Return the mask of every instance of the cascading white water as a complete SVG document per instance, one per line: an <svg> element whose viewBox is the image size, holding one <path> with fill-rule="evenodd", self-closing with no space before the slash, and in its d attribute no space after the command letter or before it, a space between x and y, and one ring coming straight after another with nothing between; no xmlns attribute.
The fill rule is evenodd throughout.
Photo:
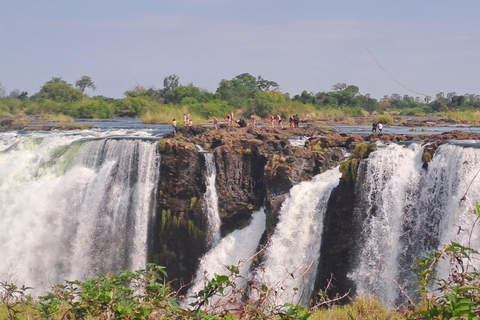
<svg viewBox="0 0 480 320"><path fill-rule="evenodd" d="M476 202L480 202L480 150L478 144L467 143L459 145L451 144L441 146L436 152L430 164L420 189L421 195L418 208L419 214L425 222L433 220L438 222L437 230L438 246L443 246L451 241L480 250L480 226L474 224L476 216L470 213ZM441 264L440 277L446 277L447 264ZM432 237L430 227L424 235L427 239ZM421 234L424 229L420 225L416 231ZM475 261L475 267L480 268L479 262Z"/></svg>
<svg viewBox="0 0 480 320"><path fill-rule="evenodd" d="M14 136L0 135L4 147L0 155L0 216L2 223L0 227L0 278L33 287L35 294L43 293L48 286L68 280L84 280L99 273L112 272L127 269L139 269L145 267L146 259L148 222L153 210L154 196L158 178L157 147L155 141L135 139L104 139L84 140L82 135L63 133Z"/></svg>
<svg viewBox="0 0 480 320"><path fill-rule="evenodd" d="M204 155L206 170L206 191L204 195L204 199L205 209L207 216L207 223L208 227L207 232L207 240L209 245L212 246L216 245L220 239L220 231L221 223L218 205L218 197L215 182L216 184L216 171L215 158L213 154L205 151L204 149L197 145L197 149Z"/></svg>
<svg viewBox="0 0 480 320"><path fill-rule="evenodd" d="M282 205L279 215L279 221L273 234L265 250L265 262L254 271L254 281L261 284L274 291L271 296L273 305L282 305L286 303L301 304L308 304L313 292L314 282L319 261L324 215L331 192L338 184L341 175L337 167L314 177L311 181L303 182L293 187Z"/></svg>
<svg viewBox="0 0 480 320"><path fill-rule="evenodd" d="M475 217L468 212L480 198L480 177L474 178L480 169L480 150L472 144L463 146L450 144L440 146L428 166L428 170L421 169L423 148L417 144L407 148L396 145L390 145L373 153L360 165L357 186L359 194L355 211L358 220L362 225L362 239L359 239L359 253L355 268L350 276L356 284L358 293L374 294L391 305L404 300L399 285L410 295L414 295L413 273L405 271L418 259L435 250L452 240L469 246L470 233ZM471 234L470 245L476 249L480 249L478 238L480 233L477 225ZM461 199L467 191L465 201Z"/></svg>
<svg viewBox="0 0 480 320"><path fill-rule="evenodd" d="M263 209L252 214L252 220L249 225L243 229L234 231L222 239L218 244L202 257L199 268L196 273L195 282L188 292L187 297L184 301L184 306L195 301L192 296L204 288L205 284L205 280L211 280L215 274L220 275L228 275L229 271L226 267L235 266L239 267L239 278L234 280L238 289L246 288L250 268L253 262L252 258L257 250L261 237L265 230L265 223L266 217ZM221 297L215 297L209 301L211 305L215 306ZM229 293L225 292L226 296Z"/></svg>
<svg viewBox="0 0 480 320"><path fill-rule="evenodd" d="M361 185L355 212L358 220L362 227L362 239L363 243L355 269L351 277L356 282L358 294L375 293L385 301L393 303L398 296L398 290L391 279L398 279L398 265L397 261L402 248L400 244L400 239L402 232L402 224L405 217L405 208L413 204L412 197L417 188L422 168L422 150L419 145L413 145L408 148L393 144L372 153L362 165L365 169L359 168L359 175L365 174L364 179L358 181Z"/></svg>

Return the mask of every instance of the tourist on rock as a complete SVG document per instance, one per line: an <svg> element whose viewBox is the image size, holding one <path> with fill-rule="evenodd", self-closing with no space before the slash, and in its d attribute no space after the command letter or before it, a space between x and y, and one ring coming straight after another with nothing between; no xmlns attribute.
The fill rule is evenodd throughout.
<svg viewBox="0 0 480 320"><path fill-rule="evenodd" d="M214 116L213 119L214 129L217 130L218 128L218 121Z"/></svg>
<svg viewBox="0 0 480 320"><path fill-rule="evenodd" d="M381 133L383 128L383 124L381 123L378 124L378 129L379 133Z"/></svg>
<svg viewBox="0 0 480 320"><path fill-rule="evenodd" d="M252 127L256 127L256 120L254 116L255 115L251 115L251 123Z"/></svg>
<svg viewBox="0 0 480 320"><path fill-rule="evenodd" d="M283 128L282 119L280 115L277 115L278 123L278 127Z"/></svg>
<svg viewBox="0 0 480 320"><path fill-rule="evenodd" d="M299 120L300 122L299 117L297 113L294 117L294 126L295 128L299 128Z"/></svg>
<svg viewBox="0 0 480 320"><path fill-rule="evenodd" d="M177 123L175 119L174 118L172 122L173 130L173 131L176 136L177 130Z"/></svg>
<svg viewBox="0 0 480 320"><path fill-rule="evenodd" d="M372 125L372 132L376 133L377 131L377 123L374 122Z"/></svg>
<svg viewBox="0 0 480 320"><path fill-rule="evenodd" d="M230 114L227 114L226 117L227 124L229 127L232 123L231 124L231 119Z"/></svg>
<svg viewBox="0 0 480 320"><path fill-rule="evenodd" d="M294 126L294 121L292 117L289 118L290 127L293 128Z"/></svg>
<svg viewBox="0 0 480 320"><path fill-rule="evenodd" d="M273 114L270 114L270 116L271 126L274 127L274 118Z"/></svg>

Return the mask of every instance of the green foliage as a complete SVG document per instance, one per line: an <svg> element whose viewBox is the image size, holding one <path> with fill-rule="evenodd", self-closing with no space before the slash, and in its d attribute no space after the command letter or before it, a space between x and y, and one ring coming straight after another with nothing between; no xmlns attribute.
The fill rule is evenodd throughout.
<svg viewBox="0 0 480 320"><path fill-rule="evenodd" d="M191 209L195 206L197 199L196 197L192 197L190 203L190 209Z"/></svg>
<svg viewBox="0 0 480 320"><path fill-rule="evenodd" d="M424 162L428 162L427 163L431 161L432 157L432 155L427 151L425 151L423 155L423 158Z"/></svg>
<svg viewBox="0 0 480 320"><path fill-rule="evenodd" d="M351 183L355 183L357 176L358 166L361 160L367 158L369 154L377 149L377 145L374 143L370 143L364 142L357 145L351 154L351 158L348 160L340 163L340 171L342 174L342 178L346 181Z"/></svg>
<svg viewBox="0 0 480 320"><path fill-rule="evenodd" d="M82 91L74 89L70 84L60 78L53 77L52 80L46 82L44 86L41 88L40 92L35 95L35 100L44 100L46 99L58 102L64 102L77 101L81 100L83 95Z"/></svg>
<svg viewBox="0 0 480 320"><path fill-rule="evenodd" d="M340 165L340 171L342 174L342 178L346 181L351 183L355 183L357 176L357 172L358 168L359 160L355 158L345 161L341 162Z"/></svg>
<svg viewBox="0 0 480 320"><path fill-rule="evenodd" d="M27 300L27 290L31 289L33 288L23 286L19 287L14 284L6 282L0 282L0 300L2 305L5 309L6 316L11 320L21 319L19 316L22 308Z"/></svg>
<svg viewBox="0 0 480 320"><path fill-rule="evenodd" d="M351 154L351 158L358 159L364 159L368 157L370 153L376 150L377 146L375 143L370 143L364 142L359 144L358 144L352 152Z"/></svg>
<svg viewBox="0 0 480 320"><path fill-rule="evenodd" d="M442 319L480 319L480 274L471 265L472 261L476 260L480 257L479 252L471 248L452 241L448 244L444 246L442 250L434 252L422 259L416 261L416 266L410 270L415 272L418 279L416 282L419 286L418 292L422 295L424 305L420 307L420 310L414 313L411 319L417 319L420 317L427 320ZM447 260L449 268L449 276L445 279L436 278L436 269L441 259ZM471 213L477 216L477 221L480 217L480 206L477 202ZM439 290L443 293L441 295L431 294L434 290ZM435 288L431 289L433 284Z"/></svg>
<svg viewBox="0 0 480 320"><path fill-rule="evenodd" d="M66 281L66 285L57 285L53 287L53 291L44 296L40 297L39 309L45 318L50 318L58 314L61 305L68 304L67 313L62 317L68 316L76 319L93 318L98 317L107 319L148 319L152 312L160 308L167 314L174 314L179 312L180 308L173 297L169 285L164 283L166 273L163 267L148 264L146 270L126 271L117 276L112 274L100 275L95 279L84 282L76 281Z"/></svg>
<svg viewBox="0 0 480 320"><path fill-rule="evenodd" d="M394 124L394 120L392 115L383 114L381 115L377 115L375 120L377 123L381 123L385 124L392 125Z"/></svg>
<svg viewBox="0 0 480 320"><path fill-rule="evenodd" d="M94 83L90 77L88 76L82 76L81 79L77 80L75 84L75 85L79 91L80 90L82 93L84 92L86 88L91 88L94 92L96 89L96 87Z"/></svg>

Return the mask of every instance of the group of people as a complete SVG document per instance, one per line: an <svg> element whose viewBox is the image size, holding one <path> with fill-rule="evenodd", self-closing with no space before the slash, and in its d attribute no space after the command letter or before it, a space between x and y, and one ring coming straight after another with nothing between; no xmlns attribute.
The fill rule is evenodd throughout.
<svg viewBox="0 0 480 320"><path fill-rule="evenodd" d="M183 122L184 126L190 126L190 128L193 124L193 123L190 117L190 113L182 115L184 116ZM177 132L177 124L176 119L173 119L172 122L173 132L176 136Z"/></svg>
<svg viewBox="0 0 480 320"><path fill-rule="evenodd" d="M274 127L275 125L275 118L276 118L278 127L283 129L282 118L281 116L277 114L276 117L273 114L270 114L270 116L271 126ZM289 118L289 123L291 128L298 128L300 120L298 114L297 114L292 117Z"/></svg>
<svg viewBox="0 0 480 320"><path fill-rule="evenodd" d="M192 119L191 121L190 113L186 114L184 114L184 126L192 126L193 124Z"/></svg>
<svg viewBox="0 0 480 320"><path fill-rule="evenodd" d="M382 123L378 123L378 124L374 122L372 125L372 132L376 133L378 129L378 132L381 133L383 129L383 125Z"/></svg>
<svg viewBox="0 0 480 320"><path fill-rule="evenodd" d="M228 126L232 126L235 124L239 127L247 127L247 122L243 118L239 120L234 120L234 113L233 112L226 114L226 123ZM277 124L279 128L283 128L282 118L278 113L275 118L274 114L270 114L271 127L275 127L275 119L277 120ZM299 118L298 113L289 119L290 127L295 128L299 128ZM191 121L190 113L184 115L184 126L192 126L193 124L192 119ZM218 120L216 117L212 117L212 121L214 130L218 130ZM256 119L254 115L251 115L250 119L252 119L250 123L251 127L256 127ZM172 120L173 131L175 135L177 132L177 123L175 119Z"/></svg>
<svg viewBox="0 0 480 320"><path fill-rule="evenodd" d="M290 127L295 128L299 128L299 124L300 120L298 114L294 115L294 116L289 118L290 126Z"/></svg>

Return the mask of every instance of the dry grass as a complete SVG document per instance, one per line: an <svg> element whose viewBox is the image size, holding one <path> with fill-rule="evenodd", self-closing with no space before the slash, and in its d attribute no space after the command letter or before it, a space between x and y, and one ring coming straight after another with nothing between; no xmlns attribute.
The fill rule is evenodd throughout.
<svg viewBox="0 0 480 320"><path fill-rule="evenodd" d="M455 120L455 121L467 124L475 125L476 126L480 125L480 111L460 111L456 112L451 112L446 115L446 119L451 120Z"/></svg>
<svg viewBox="0 0 480 320"><path fill-rule="evenodd" d="M45 119L54 122L69 123L74 122L74 121L73 117L59 113L60 114L47 114L42 117Z"/></svg>
<svg viewBox="0 0 480 320"><path fill-rule="evenodd" d="M175 119L178 127L183 125L184 114L190 113L191 118L193 125L200 124L204 124L208 122L201 117L189 111L187 106L180 107L176 106L161 106L163 107L152 110L147 110L140 118L143 124L172 124L173 119Z"/></svg>
<svg viewBox="0 0 480 320"><path fill-rule="evenodd" d="M351 303L343 306L335 306L330 309L322 309L314 313L309 319L312 320L388 320L402 320L406 319L404 315L388 308L386 305L379 301L377 297L371 296L358 296Z"/></svg>

